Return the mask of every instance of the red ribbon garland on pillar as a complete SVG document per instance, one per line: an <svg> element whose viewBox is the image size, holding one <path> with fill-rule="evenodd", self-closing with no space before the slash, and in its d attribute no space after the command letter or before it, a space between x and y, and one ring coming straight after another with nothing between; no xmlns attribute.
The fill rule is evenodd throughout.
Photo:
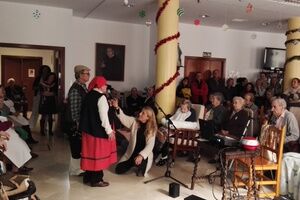
<svg viewBox="0 0 300 200"><path fill-rule="evenodd" d="M170 85L180 74L179 74L178 70L177 70L174 75L167 80L167 81L157 88L155 90L153 96L157 95L160 92L166 87ZM175 39L178 39L180 37L180 33L178 31L177 33L171 36L165 38L159 41L155 46L155 55L157 52L157 50L161 45L166 44L166 43ZM170 0L166 0L159 9L156 16L156 22L157 24L158 20L162 13L164 11Z"/></svg>

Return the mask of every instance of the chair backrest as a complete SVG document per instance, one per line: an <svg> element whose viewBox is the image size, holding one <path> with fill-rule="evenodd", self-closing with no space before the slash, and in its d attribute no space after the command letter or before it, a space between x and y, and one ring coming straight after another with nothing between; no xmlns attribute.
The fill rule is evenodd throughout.
<svg viewBox="0 0 300 200"><path fill-rule="evenodd" d="M195 110L196 114L197 120L202 119L204 119L204 116L205 106L200 104L192 104L192 108Z"/></svg>
<svg viewBox="0 0 300 200"><path fill-rule="evenodd" d="M268 125L266 125L262 127L261 137L260 138L260 142L261 156L271 161L279 163L282 159L283 149L285 139L286 127L284 127L280 130L274 126Z"/></svg>
<svg viewBox="0 0 300 200"><path fill-rule="evenodd" d="M248 108L244 108L245 111L247 111L249 119L250 120L248 124L247 122L247 124L245 136L253 136L254 130L254 124L253 120L254 114L252 110Z"/></svg>

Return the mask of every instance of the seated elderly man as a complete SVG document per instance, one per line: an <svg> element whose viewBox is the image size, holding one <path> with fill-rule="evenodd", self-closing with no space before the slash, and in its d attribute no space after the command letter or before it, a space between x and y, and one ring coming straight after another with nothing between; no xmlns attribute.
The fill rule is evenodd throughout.
<svg viewBox="0 0 300 200"><path fill-rule="evenodd" d="M292 113L286 109L287 105L286 101L285 100L281 98L277 98L272 101L272 111L273 115L271 118L270 122L274 124L277 128L281 129L282 128L286 125L286 133L284 149L285 152L299 152L299 128L297 120L293 113Z"/></svg>

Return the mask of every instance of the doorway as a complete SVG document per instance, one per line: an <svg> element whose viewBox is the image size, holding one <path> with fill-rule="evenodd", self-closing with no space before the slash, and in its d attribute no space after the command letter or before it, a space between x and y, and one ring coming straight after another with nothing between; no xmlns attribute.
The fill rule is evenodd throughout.
<svg viewBox="0 0 300 200"><path fill-rule="evenodd" d="M0 43L0 47L16 48L25 49L47 50L51 50L54 51L54 62L53 71L57 74L58 82L58 105L62 105L65 95L65 47L53 46L36 45L26 44L5 43L4 43ZM32 85L26 89L31 90L32 89ZM29 99L30 97L31 96L26 97ZM4 83L3 81L2 79L2 83ZM3 77L3 76L4 75L0 76Z"/></svg>
<svg viewBox="0 0 300 200"><path fill-rule="evenodd" d="M226 78L225 77L225 67L226 59L222 58L199 57L190 56L185 56L184 75L184 76L189 78L190 81L194 80L195 74L200 71L203 75L203 79L208 80L211 76L212 72L215 70L219 70L222 79Z"/></svg>
<svg viewBox="0 0 300 200"><path fill-rule="evenodd" d="M2 85L6 85L7 80L10 78L14 78L16 82L16 84L22 87L22 88L26 88L24 91L26 97L28 101L28 110L31 111L32 109L32 103L33 99L32 98L34 95L32 88L31 90L36 75L38 72L39 68L42 64L42 58L40 57L31 57L9 56L3 56L2 54L1 59L2 65L1 72L2 76L1 81L2 79Z"/></svg>

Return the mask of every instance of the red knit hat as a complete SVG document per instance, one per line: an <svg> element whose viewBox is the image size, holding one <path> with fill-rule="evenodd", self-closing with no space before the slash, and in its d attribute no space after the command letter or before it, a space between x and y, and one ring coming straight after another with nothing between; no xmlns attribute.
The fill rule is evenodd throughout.
<svg viewBox="0 0 300 200"><path fill-rule="evenodd" d="M90 83L88 87L89 92L90 91L95 88L100 88L105 85L107 84L107 83L106 79L102 76L96 76Z"/></svg>

